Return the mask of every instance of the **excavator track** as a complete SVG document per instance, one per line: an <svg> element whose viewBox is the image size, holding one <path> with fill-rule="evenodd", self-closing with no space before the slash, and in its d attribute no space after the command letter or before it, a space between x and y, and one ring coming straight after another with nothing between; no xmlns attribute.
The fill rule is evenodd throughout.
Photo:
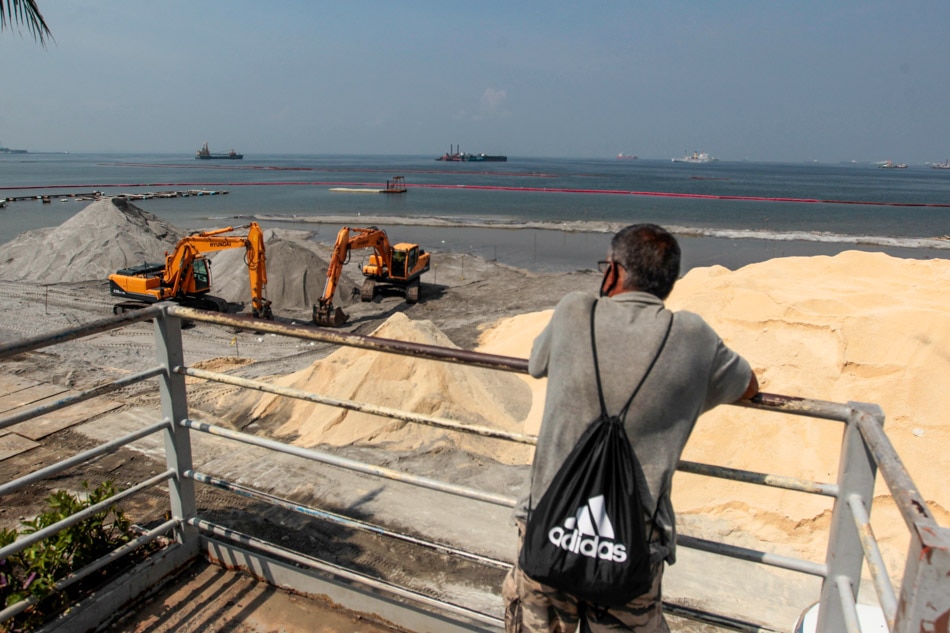
<svg viewBox="0 0 950 633"><path fill-rule="evenodd" d="M407 284L405 296L407 303L412 304L418 302L420 295L420 287L421 285L419 279L415 279Z"/></svg>
<svg viewBox="0 0 950 633"><path fill-rule="evenodd" d="M361 290L360 295L361 301L365 302L369 302L373 300L375 293L375 281L372 279L366 279L363 284Z"/></svg>

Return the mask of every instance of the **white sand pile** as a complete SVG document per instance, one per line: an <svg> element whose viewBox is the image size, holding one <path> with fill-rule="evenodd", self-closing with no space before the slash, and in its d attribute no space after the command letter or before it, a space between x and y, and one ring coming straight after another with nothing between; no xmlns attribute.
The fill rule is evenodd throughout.
<svg viewBox="0 0 950 633"><path fill-rule="evenodd" d="M318 300L324 291L328 261L321 253L322 247L311 239L312 233L301 231L265 229L265 251L268 283L265 289L265 298L271 300L274 312L279 315L282 310L300 309L309 310ZM212 258L213 294L232 302L250 304L251 296L244 249L233 249L215 253ZM340 277L333 303L338 306L348 305L354 301L352 291L357 285L345 271Z"/></svg>
<svg viewBox="0 0 950 633"><path fill-rule="evenodd" d="M702 315L731 346L750 360L765 392L837 402L859 401L880 404L886 416L885 430L941 525L950 525L950 488L945 484L950 468L950 432L946 420L950 404L950 267L950 260L903 260L876 253L847 252L834 257L781 258L731 271L720 267L693 269L678 283L666 305L675 310L688 310ZM839 423L726 406L702 416L683 459L828 482L836 482L842 427ZM723 520L718 537L737 528L761 539L788 546L799 555L822 561L830 515L831 499L679 473L674 486L674 502L679 514L702 514L707 526L711 516ZM483 336L484 349L500 354L527 355L530 343L550 319L550 311L511 319ZM907 533L882 480L878 477L872 524L892 563L904 559ZM540 422L540 407L535 406L525 425L526 432L535 432ZM543 384L534 388L543 398Z"/></svg>
<svg viewBox="0 0 950 633"><path fill-rule="evenodd" d="M276 384L305 390L334 398L351 400L408 411L468 424L518 432L531 404L530 391L518 376L483 369L352 348L342 348L330 356L299 372L280 378ZM438 450L440 446L456 447L506 463L521 463L529 459L530 449L525 446L307 402L270 396L260 398L250 412L250 418L278 437L289 438L297 445L373 445L399 450ZM446 347L456 346L429 321L411 321L403 313L395 313L372 336Z"/></svg>
<svg viewBox="0 0 950 633"><path fill-rule="evenodd" d="M0 247L0 278L10 281L28 281L52 283L104 280L118 269L149 262L163 262L165 251L173 248L185 233L154 215L139 208L122 198L107 198L92 203L58 227L41 229L27 232Z"/></svg>

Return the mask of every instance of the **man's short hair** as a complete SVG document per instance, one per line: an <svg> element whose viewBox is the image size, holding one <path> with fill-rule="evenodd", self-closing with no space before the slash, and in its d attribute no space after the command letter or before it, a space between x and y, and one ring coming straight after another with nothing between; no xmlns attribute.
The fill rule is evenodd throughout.
<svg viewBox="0 0 950 633"><path fill-rule="evenodd" d="M665 300L669 295L679 275L681 252L677 241L669 232L657 225L644 223L627 226L619 231L611 240L608 258L622 265L626 272L624 289L647 292Z"/></svg>

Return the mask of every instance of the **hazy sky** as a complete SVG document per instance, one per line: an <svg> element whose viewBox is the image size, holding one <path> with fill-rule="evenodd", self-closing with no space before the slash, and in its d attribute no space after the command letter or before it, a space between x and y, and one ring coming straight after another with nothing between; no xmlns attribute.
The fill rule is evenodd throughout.
<svg viewBox="0 0 950 633"><path fill-rule="evenodd" d="M214 152L233 148L246 153L441 154L457 143L465 151L529 157L610 157L620 152L665 159L698 149L725 160L934 162L950 157L950 3L945 0L745 0L545 2L531 0L405 1L87 0L37 0L55 38L44 50L24 28L0 31L0 145L37 151L181 153L189 156L206 140Z"/></svg>

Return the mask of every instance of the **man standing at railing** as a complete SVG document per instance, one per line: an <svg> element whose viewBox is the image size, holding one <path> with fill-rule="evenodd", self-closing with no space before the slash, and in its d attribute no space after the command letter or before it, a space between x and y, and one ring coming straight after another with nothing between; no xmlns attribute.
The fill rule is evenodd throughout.
<svg viewBox="0 0 950 633"><path fill-rule="evenodd" d="M544 413L528 483L514 513L520 536L524 537L525 523L586 429L602 410L597 374L607 411L618 413L634 391L636 395L622 423L643 471L636 476L650 544L652 587L622 607L605 608L531 579L516 564L503 583L507 632L573 633L583 617L592 633L609 631L668 632L662 611L661 582L664 563L675 563L675 519L670 497L671 478L699 414L718 405L752 397L758 392L758 382L747 361L727 347L707 323L695 313L668 311L663 304L679 275L680 249L674 237L661 227L649 223L625 227L612 238L606 260L598 264L603 276L599 299L581 292L568 293L558 304L549 324L534 342L529 363L531 376L548 378ZM564 525L574 525L588 508L577 508L577 518L565 516Z"/></svg>

